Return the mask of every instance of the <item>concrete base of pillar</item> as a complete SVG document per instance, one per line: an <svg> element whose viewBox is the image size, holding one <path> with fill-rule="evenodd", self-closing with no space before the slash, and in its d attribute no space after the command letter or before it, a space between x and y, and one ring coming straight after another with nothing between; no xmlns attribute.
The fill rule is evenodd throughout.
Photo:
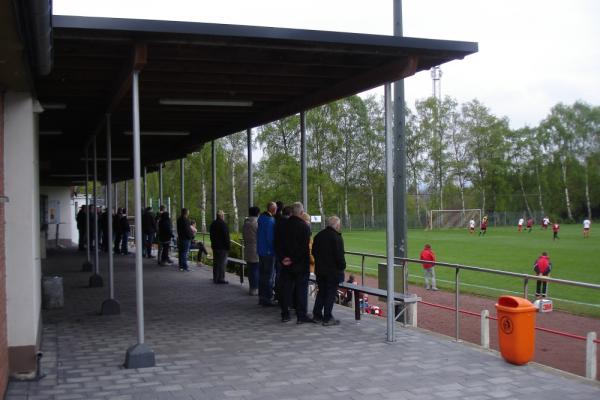
<svg viewBox="0 0 600 400"><path fill-rule="evenodd" d="M127 349L125 362L124 367L128 369L139 368L146 368L155 366L155 355L153 351L150 347L145 344L136 344Z"/></svg>
<svg viewBox="0 0 600 400"><path fill-rule="evenodd" d="M97 274L93 274L89 279L89 287L92 288L99 287L103 287L103 280L101 276Z"/></svg>
<svg viewBox="0 0 600 400"><path fill-rule="evenodd" d="M82 263L82 272L91 272L93 268L92 262L86 261Z"/></svg>
<svg viewBox="0 0 600 400"><path fill-rule="evenodd" d="M101 310L101 315L116 315L120 314L120 303L114 299L107 299L102 303Z"/></svg>

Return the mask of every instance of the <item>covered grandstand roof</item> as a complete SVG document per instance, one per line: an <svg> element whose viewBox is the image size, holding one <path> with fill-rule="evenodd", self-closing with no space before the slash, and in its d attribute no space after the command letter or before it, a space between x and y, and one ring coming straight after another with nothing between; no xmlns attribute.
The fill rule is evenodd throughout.
<svg viewBox="0 0 600 400"><path fill-rule="evenodd" d="M112 120L113 157L123 160L113 164L113 175L118 181L132 176L132 157L131 76L134 68L140 70L140 109L143 165L151 167L161 162L182 157L214 139L256 126L400 79L449 61L462 58L477 51L477 43L348 33L247 26L197 23L61 16L53 16L54 65L51 74L35 78L35 91L45 111L40 115L40 173L43 184L68 184L82 178L75 175L84 174L84 148L94 134L98 135L98 157L105 157L105 114L110 112ZM104 169L100 163L99 176L103 180Z"/></svg>

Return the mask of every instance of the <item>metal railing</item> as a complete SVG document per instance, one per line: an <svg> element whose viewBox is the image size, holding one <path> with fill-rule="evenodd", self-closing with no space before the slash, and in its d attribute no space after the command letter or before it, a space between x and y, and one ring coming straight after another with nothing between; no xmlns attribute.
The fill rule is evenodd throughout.
<svg viewBox="0 0 600 400"><path fill-rule="evenodd" d="M523 297L528 298L528 291L529 281L539 281L596 290L600 290L600 284L595 284L556 278L545 277L528 274L499 270L453 263L439 262L428 262L426 263L445 268L450 268L455 270L455 277L454 281L455 291L455 302L454 307L450 307L423 302L422 303L450 310L455 312L455 337L456 341L460 341L460 313L476 316L479 314L459 309L460 299L460 271L470 271L504 276L518 279L523 281ZM583 341L587 341L586 358L586 375L588 378L595 379L596 373L595 367L596 363L596 345L600 343L594 332L588 333L588 337L555 331L547 328L535 327L538 330ZM404 277L403 288L405 294L408 289L408 263L423 264L423 260L409 258L395 257L395 267L402 268ZM346 251L345 254L361 257L361 284L365 285L365 258L388 259L383 255L350 251ZM495 318L487 315L487 309L485 319L490 319L494 320Z"/></svg>
<svg viewBox="0 0 600 400"><path fill-rule="evenodd" d="M596 290L600 290L600 285L596 284L560 279L506 271L453 263L439 262L427 262L440 267L451 268L455 270L455 277L454 281L455 287L455 336L456 340L460 340L459 304L460 304L460 271L463 270L505 276L523 280L523 296L528 299L528 289L529 281L542 281ZM418 259L395 257L396 266L403 269L404 278L404 292L407 292L408 263L421 264L424 262ZM361 275L362 283L364 286L365 258L386 259L386 256L377 254L350 251L346 251L347 255L361 256Z"/></svg>

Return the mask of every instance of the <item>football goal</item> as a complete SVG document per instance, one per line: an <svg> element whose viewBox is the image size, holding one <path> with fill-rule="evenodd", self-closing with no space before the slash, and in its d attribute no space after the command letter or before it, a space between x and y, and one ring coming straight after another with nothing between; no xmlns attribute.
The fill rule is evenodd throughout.
<svg viewBox="0 0 600 400"><path fill-rule="evenodd" d="M429 214L429 229L461 228L468 228L470 220L475 220L475 227L477 228L482 218L482 213L481 209L465 209L463 210L431 210Z"/></svg>

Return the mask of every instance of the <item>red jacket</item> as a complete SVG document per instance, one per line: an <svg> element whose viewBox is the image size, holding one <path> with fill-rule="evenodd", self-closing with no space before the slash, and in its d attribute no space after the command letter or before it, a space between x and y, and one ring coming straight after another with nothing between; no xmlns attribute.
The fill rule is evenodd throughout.
<svg viewBox="0 0 600 400"><path fill-rule="evenodd" d="M558 232L560 228L559 224L555 223L552 228L553 230L553 232Z"/></svg>
<svg viewBox="0 0 600 400"><path fill-rule="evenodd" d="M431 249L424 249L420 254L420 260L428 261L432 261L435 262L436 260L435 255ZM422 266L427 269L432 267L435 265L431 263L423 263Z"/></svg>
<svg viewBox="0 0 600 400"><path fill-rule="evenodd" d="M552 269L552 265L548 257L548 256L541 255L536 261L534 265L534 270L537 274L548 275Z"/></svg>

